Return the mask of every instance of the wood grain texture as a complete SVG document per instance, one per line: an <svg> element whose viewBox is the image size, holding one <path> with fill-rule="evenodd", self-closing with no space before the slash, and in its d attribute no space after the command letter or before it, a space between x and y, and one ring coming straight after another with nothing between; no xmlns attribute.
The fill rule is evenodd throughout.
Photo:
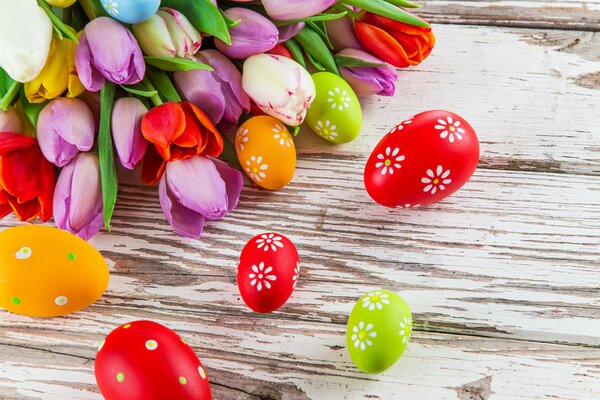
<svg viewBox="0 0 600 400"><path fill-rule="evenodd" d="M174 234L162 217L155 189L131 183L122 185L111 234L102 234L91 241L108 259L112 275L108 293L88 310L66 317L41 321L0 312L0 399L100 399L92 371L95 350L104 336L121 323L149 318L175 329L192 345L206 365L216 400L498 399L566 399L591 400L600 398L600 86L596 77L600 68L599 38L594 32L503 28L490 26L434 25L440 42L431 58L418 69L402 72L396 97L365 100L365 129L359 140L344 146L331 146L305 130L298 139L299 164L293 184L276 193L245 187L239 208L222 221L209 223L202 241L183 239ZM449 199L424 209L390 210L374 205L362 187L362 169L370 151L389 127L414 113L433 108L449 109L463 115L476 129L481 139L482 163L471 181ZM406 299L414 313L415 329L410 347L397 365L382 375L366 376L353 367L345 348L345 319L359 295L378 286L396 291ZM239 251L250 237L264 230L282 231L298 245L302 260L302 273L296 292L282 309L268 316L251 313L243 304L236 289L235 272ZM469 10L494 8L506 14L510 7L535 20L551 21L542 9L588 7L588 18L593 18L597 1L450 2L428 1L428 8L453 7L466 20ZM571 28L579 16L569 11L564 18ZM17 224L13 218L0 221L2 229Z"/></svg>

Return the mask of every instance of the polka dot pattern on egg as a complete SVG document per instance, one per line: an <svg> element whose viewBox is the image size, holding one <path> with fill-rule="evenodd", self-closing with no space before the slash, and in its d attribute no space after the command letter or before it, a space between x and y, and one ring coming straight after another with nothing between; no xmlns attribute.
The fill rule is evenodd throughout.
<svg viewBox="0 0 600 400"><path fill-rule="evenodd" d="M68 298L65 296L58 296L55 300L55 304L59 306L65 306L68 302Z"/></svg>
<svg viewBox="0 0 600 400"><path fill-rule="evenodd" d="M12 303L16 305L18 305L22 302L21 301L18 297L12 297L11 300Z"/></svg>
<svg viewBox="0 0 600 400"><path fill-rule="evenodd" d="M22 247L15 255L16 258L20 260L24 260L30 258L32 254L32 252L31 248L27 247Z"/></svg>
<svg viewBox="0 0 600 400"><path fill-rule="evenodd" d="M186 385L187 383L187 379L185 377L181 376L180 378L179 376L179 383L182 385Z"/></svg>
<svg viewBox="0 0 600 400"><path fill-rule="evenodd" d="M158 347L158 343L154 340L147 340L145 344L146 349L147 349L151 351L156 350Z"/></svg>
<svg viewBox="0 0 600 400"><path fill-rule="evenodd" d="M118 372L116 376L116 380L120 383L122 383L125 379L125 377L123 373L122 372Z"/></svg>

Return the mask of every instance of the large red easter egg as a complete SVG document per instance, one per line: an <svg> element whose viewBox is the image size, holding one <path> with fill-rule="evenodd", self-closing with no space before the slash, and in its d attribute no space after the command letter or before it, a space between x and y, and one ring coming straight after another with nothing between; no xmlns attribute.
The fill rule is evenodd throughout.
<svg viewBox="0 0 600 400"><path fill-rule="evenodd" d="M299 257L297 249L289 239L279 233L267 232L256 236L247 243L241 253L237 276L240 293L244 301L252 310L262 313L266 313L274 311L281 307L290 297L296 285L299 275Z"/></svg>
<svg viewBox="0 0 600 400"><path fill-rule="evenodd" d="M103 396L108 400L212 400L208 378L205 371L195 352L188 346L178 334L163 325L149 321L137 321L122 325L108 335L97 353L95 365L95 376Z"/></svg>
<svg viewBox="0 0 600 400"><path fill-rule="evenodd" d="M479 142L476 134L471 125L458 115L447 111L435 110L421 113L402 122L391 130L376 146L366 165L364 173L364 182L369 195L377 202L388 207L413 207L429 205L448 197L462 187L472 176L479 160Z"/></svg>

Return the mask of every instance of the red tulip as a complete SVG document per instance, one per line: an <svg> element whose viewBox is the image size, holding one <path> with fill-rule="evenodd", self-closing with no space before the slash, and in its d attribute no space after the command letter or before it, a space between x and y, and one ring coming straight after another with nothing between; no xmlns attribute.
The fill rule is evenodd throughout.
<svg viewBox="0 0 600 400"><path fill-rule="evenodd" d="M161 105L149 111L142 120L141 126L142 134L153 146L149 146L142 162L142 180L150 185L159 181L166 167L166 162L182 160L199 155L218 157L223 149L223 139L216 128L207 115L199 108L190 102L182 102L178 103L170 102Z"/></svg>
<svg viewBox="0 0 600 400"><path fill-rule="evenodd" d="M22 221L31 221L38 217L43 221L49 220L52 216L53 195L55 182L55 173L54 166L45 159L35 138L17 133L0 132L0 219L12 212Z"/></svg>
<svg viewBox="0 0 600 400"><path fill-rule="evenodd" d="M392 20L388 18L368 12L362 15L360 19L355 21L355 33L361 45L373 55L399 68L403 68L420 64L424 59L428 57L435 43L435 37L431 28L414 26Z"/></svg>

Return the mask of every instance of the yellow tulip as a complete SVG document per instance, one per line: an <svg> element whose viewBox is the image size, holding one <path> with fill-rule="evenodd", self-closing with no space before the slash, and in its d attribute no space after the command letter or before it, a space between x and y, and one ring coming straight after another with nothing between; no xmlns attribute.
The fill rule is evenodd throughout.
<svg viewBox="0 0 600 400"><path fill-rule="evenodd" d="M69 7L75 3L77 1L75 0L46 0L46 2L52 6L61 8L65 8Z"/></svg>
<svg viewBox="0 0 600 400"><path fill-rule="evenodd" d="M67 97L78 97L85 89L78 77L75 65L74 56L76 43L67 38L59 39L53 38L51 43L50 54L46 64L39 75L33 80L25 84L25 93L27 98L30 103L40 103L58 97L68 90Z"/></svg>

